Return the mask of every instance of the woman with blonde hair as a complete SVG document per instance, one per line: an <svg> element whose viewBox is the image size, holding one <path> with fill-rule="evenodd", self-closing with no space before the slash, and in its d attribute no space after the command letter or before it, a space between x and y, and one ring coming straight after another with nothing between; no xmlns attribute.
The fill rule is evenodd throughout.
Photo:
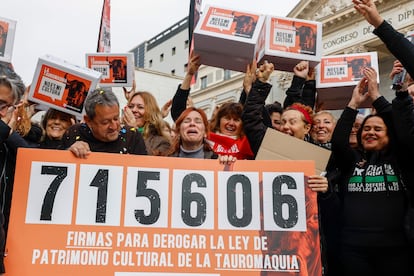
<svg viewBox="0 0 414 276"><path fill-rule="evenodd" d="M164 131L165 125L162 114L155 98L151 93L142 91L132 93L129 97L128 103L124 110L123 122L128 126L137 128L139 132L143 135L148 155L163 156L167 155L170 147L169 137L167 137Z"/></svg>

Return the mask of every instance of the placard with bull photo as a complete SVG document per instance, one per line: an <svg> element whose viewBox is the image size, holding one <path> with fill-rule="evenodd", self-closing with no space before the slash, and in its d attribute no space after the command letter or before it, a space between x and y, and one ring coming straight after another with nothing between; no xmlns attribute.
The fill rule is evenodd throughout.
<svg viewBox="0 0 414 276"><path fill-rule="evenodd" d="M75 115L77 118L82 119L84 112L84 103L89 92L95 89L102 74L86 67L80 67L51 56L46 56L39 58L35 73L29 93L29 100L45 106L51 107L64 112Z"/></svg>
<svg viewBox="0 0 414 276"><path fill-rule="evenodd" d="M320 64L316 68L316 87L318 92L317 97L317 106L321 109L329 109L333 110L337 109L341 109L347 104L351 97L353 89L363 77L363 69L366 67L372 67L378 72L378 57L377 52L366 52L364 53L360 53L328 56L322 57ZM372 102L368 100L361 104L361 107L367 108L371 106ZM377 76L377 81L380 82L379 73Z"/></svg>
<svg viewBox="0 0 414 276"><path fill-rule="evenodd" d="M307 60L312 67L316 66L320 61L322 53L322 26L320 22L272 16L266 16L266 44L262 61L265 59L274 63L276 69L284 71L292 71L295 65L302 60Z"/></svg>
<svg viewBox="0 0 414 276"><path fill-rule="evenodd" d="M134 78L134 58L133 53L124 53L120 54L110 53L93 53L89 54L86 54L86 65L87 67L99 72L102 74L99 86L104 87L115 87L132 86Z"/></svg>
<svg viewBox="0 0 414 276"><path fill-rule="evenodd" d="M16 27L16 21L9 19L1 17L0 18L0 61L11 62L12 56L12 52L14 43L14 39Z"/></svg>
<svg viewBox="0 0 414 276"><path fill-rule="evenodd" d="M200 29L203 30L220 34L247 38L251 39L252 38L257 24L260 16L256 14L247 13L224 9L222 8L213 7L207 10L207 14L202 24Z"/></svg>
<svg viewBox="0 0 414 276"><path fill-rule="evenodd" d="M317 68L318 76L317 74L316 84L317 88L324 88L342 86L355 86L363 76L363 69L366 67L372 67L378 71L378 58L376 52L369 52L365 53L361 53L329 56L322 57L320 65Z"/></svg>
<svg viewBox="0 0 414 276"><path fill-rule="evenodd" d="M200 19L194 30L194 52L200 56L200 62L205 65L217 67L240 72L245 72L247 63L248 65L254 58L259 59L262 52L263 46L259 43L264 35L264 24L265 16L260 14L236 10L228 8L212 6L207 5L204 10Z"/></svg>

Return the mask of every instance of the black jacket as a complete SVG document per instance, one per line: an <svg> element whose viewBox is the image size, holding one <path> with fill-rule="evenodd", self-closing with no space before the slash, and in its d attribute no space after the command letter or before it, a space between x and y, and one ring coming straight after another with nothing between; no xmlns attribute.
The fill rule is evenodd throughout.
<svg viewBox="0 0 414 276"><path fill-rule="evenodd" d="M248 139L251 148L254 154L256 155L258 151L268 127L263 120L263 108L266 99L272 87L272 85L268 83L264 83L257 80L253 84L250 92L247 98L243 109L242 118L244 130Z"/></svg>
<svg viewBox="0 0 414 276"><path fill-rule="evenodd" d="M62 140L63 146L64 149L68 149L71 145L77 141L83 141L88 143L91 151L94 152L103 152L112 153L131 154L146 155L147 153L145 144L142 135L134 128L122 128L119 134L118 139L112 142L103 142L95 138L92 133L90 129L86 124L82 123L83 124L76 124L70 127L65 134Z"/></svg>
<svg viewBox="0 0 414 276"><path fill-rule="evenodd" d="M15 132L9 135L10 131L10 128L4 121L0 120L0 204L1 208L0 221L0 273L4 272L3 259L3 255L5 243L7 237L7 233L9 221L11 202L14 183L14 176L15 172L17 151L19 147L30 147L28 142Z"/></svg>
<svg viewBox="0 0 414 276"><path fill-rule="evenodd" d="M392 105L393 109L393 116L398 143L399 145L398 150L400 161L401 173L404 179L406 186L414 192L414 173L410 164L412 164L412 155L414 152L414 146L413 142L414 134L414 108L411 97L405 92L398 92L396 97L393 101ZM410 41L406 39L404 34L400 33L393 28L389 23L385 21L373 31L384 43L392 54L400 61L411 77L414 77L414 46Z"/></svg>
<svg viewBox="0 0 414 276"><path fill-rule="evenodd" d="M315 105L316 97L316 84L315 80L308 80L308 81L303 78L299 77L295 75L293 77L291 85L286 92L286 96L283 105L284 108L286 108L294 103L301 103L305 105L309 106L313 109Z"/></svg>
<svg viewBox="0 0 414 276"><path fill-rule="evenodd" d="M342 212L340 216L342 243L359 246L376 246L380 245L391 246L404 246L406 241L403 230L403 222L405 203L404 191L399 180L399 174L400 168L395 134L392 120L391 105L381 96L373 104L378 113L383 119L388 128L389 146L383 151L364 152L361 148L354 149L349 146L349 135L358 111L347 107L338 121L332 137L332 151L335 156L341 156L334 161L344 177L339 185L340 193L342 193Z"/></svg>
<svg viewBox="0 0 414 276"><path fill-rule="evenodd" d="M177 91L176 92L172 100L171 111L171 116L174 122L176 121L181 114L186 108L187 104L187 100L189 96L190 90L191 89L185 90L181 89L181 85L178 85Z"/></svg>
<svg viewBox="0 0 414 276"><path fill-rule="evenodd" d="M392 54L399 60L410 75L410 76L414 77L414 46L411 42L407 40L403 34L395 30L389 23L384 20L384 22L374 30L374 34L376 34L384 43Z"/></svg>

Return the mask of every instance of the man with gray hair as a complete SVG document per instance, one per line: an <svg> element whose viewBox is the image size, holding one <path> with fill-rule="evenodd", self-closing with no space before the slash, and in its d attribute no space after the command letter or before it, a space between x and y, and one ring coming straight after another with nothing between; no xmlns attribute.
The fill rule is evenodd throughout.
<svg viewBox="0 0 414 276"><path fill-rule="evenodd" d="M18 133L13 130L17 120L17 110L14 108L19 99L18 89L16 85L18 80L9 77L10 73L4 65L0 63L0 207L1 205L0 214L0 276L5 272L3 262L5 247L5 241L7 233L10 211L12 191L13 190L15 166L17 150L20 147L28 147L27 143Z"/></svg>
<svg viewBox="0 0 414 276"><path fill-rule="evenodd" d="M99 88L89 93L85 103L85 108L84 123L76 124L69 128L62 140L63 147L70 150L77 158L86 158L92 152L101 152L129 154L147 155L145 144L142 135L134 128L121 128L119 112L119 104L118 100L112 91L108 90L104 90Z"/></svg>

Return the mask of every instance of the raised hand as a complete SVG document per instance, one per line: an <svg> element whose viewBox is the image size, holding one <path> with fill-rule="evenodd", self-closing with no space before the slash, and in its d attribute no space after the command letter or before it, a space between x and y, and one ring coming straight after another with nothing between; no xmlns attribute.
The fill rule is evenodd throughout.
<svg viewBox="0 0 414 276"><path fill-rule="evenodd" d="M377 81L377 73L374 69L370 67L366 67L365 69L364 67L364 77L365 77L367 81L367 85L368 91L367 93L370 98L374 101L381 96L379 92L378 82Z"/></svg>
<svg viewBox="0 0 414 276"><path fill-rule="evenodd" d="M352 97L349 103L348 102L348 107L352 108L353 109L358 109L361 103L365 101L368 97L368 93L366 93L366 91L368 84L366 77L364 76L358 83L355 87L353 91Z"/></svg>
<svg viewBox="0 0 414 276"><path fill-rule="evenodd" d="M125 98L128 102L130 96L135 92L136 88L136 83L134 78L132 88L129 90L126 89L126 87L123 87L124 95Z"/></svg>
<svg viewBox="0 0 414 276"><path fill-rule="evenodd" d="M352 2L354 3L354 7L360 14L364 16L367 21L368 22L376 28L385 20L381 17L373 0L353 0Z"/></svg>
<svg viewBox="0 0 414 276"><path fill-rule="evenodd" d="M295 75L304 79L306 79L308 76L310 68L309 67L309 62L307 61L301 61L295 66L293 70Z"/></svg>
<svg viewBox="0 0 414 276"><path fill-rule="evenodd" d="M256 79L256 74L257 64L255 60L253 60L252 63L247 65L246 68L246 72L243 81L243 88L247 95L250 92L252 85Z"/></svg>
<svg viewBox="0 0 414 276"><path fill-rule="evenodd" d="M268 62L265 60L263 64L256 70L256 76L259 81L263 82L267 82L269 79L274 70L274 66L273 64Z"/></svg>

